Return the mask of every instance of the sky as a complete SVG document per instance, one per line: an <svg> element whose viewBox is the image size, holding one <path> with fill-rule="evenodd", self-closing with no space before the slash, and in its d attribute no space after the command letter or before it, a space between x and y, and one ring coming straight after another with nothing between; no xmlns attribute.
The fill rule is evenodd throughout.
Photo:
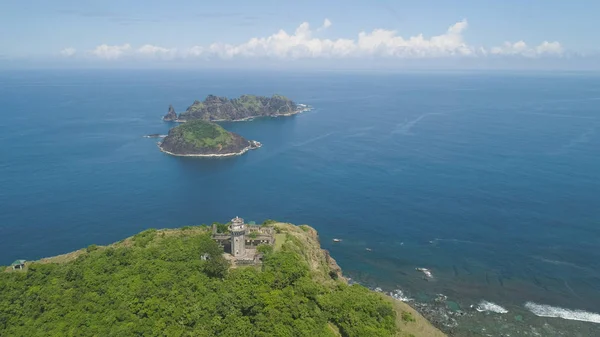
<svg viewBox="0 0 600 337"><path fill-rule="evenodd" d="M501 1L467 0L458 1L436 0L407 1L399 0L315 0L292 1L258 0L181 1L47 0L5 1L0 5L0 67L184 67L277 67L326 68L330 67L429 68L600 68L600 34L596 33L600 2L593 0L560 1L556 0L505 0Z"/></svg>

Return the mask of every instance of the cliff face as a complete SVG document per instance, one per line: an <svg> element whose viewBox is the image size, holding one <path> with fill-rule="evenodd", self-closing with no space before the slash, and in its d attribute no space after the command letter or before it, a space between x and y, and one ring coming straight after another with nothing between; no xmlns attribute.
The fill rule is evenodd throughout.
<svg viewBox="0 0 600 337"><path fill-rule="evenodd" d="M251 146L251 142L237 134L225 130L216 124L200 120L188 122L171 129L160 145L161 150L173 155L184 156L223 156L240 154L247 150Z"/></svg>
<svg viewBox="0 0 600 337"><path fill-rule="evenodd" d="M322 281L333 278L347 283L347 279L343 276L341 268L327 250L321 248L318 233L315 229L307 225L297 226L289 224L279 223L275 226L289 235L298 239L289 241L298 247L298 252L303 255L315 274L320 276Z"/></svg>
<svg viewBox="0 0 600 337"><path fill-rule="evenodd" d="M167 113L163 118L164 121L174 121L178 119L178 117L172 105L169 105L169 108Z"/></svg>
<svg viewBox="0 0 600 337"><path fill-rule="evenodd" d="M274 95L271 97L248 95L244 95L238 98L232 99L210 95L202 102L196 100L185 112L180 115L179 119L184 120L200 119L212 121L223 120L240 120L258 117L289 115L298 112L298 108L297 104L283 96L279 95Z"/></svg>

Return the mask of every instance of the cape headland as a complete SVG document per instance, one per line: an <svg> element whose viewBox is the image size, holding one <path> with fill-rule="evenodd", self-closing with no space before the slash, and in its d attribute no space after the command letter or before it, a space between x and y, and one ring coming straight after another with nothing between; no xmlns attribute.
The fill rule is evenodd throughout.
<svg viewBox="0 0 600 337"><path fill-rule="evenodd" d="M222 157L240 155L252 149L260 148L261 143L256 141L248 140L237 134L226 130L214 123L203 120L193 120L171 129L166 137L158 145L161 151L174 156L203 157Z"/></svg>
<svg viewBox="0 0 600 337"><path fill-rule="evenodd" d="M251 95L243 95L238 98L231 99L224 97L220 97L213 95L208 95L204 101L197 100L182 113L178 116L171 105L167 113L162 120L169 121L183 122L198 119L209 121L241 121L248 120L259 117L268 117L289 116L311 109L306 105L296 103L284 96L276 94L270 97Z"/></svg>
<svg viewBox="0 0 600 337"><path fill-rule="evenodd" d="M358 285L349 285L337 263L320 245L317 231L306 225L299 226L268 220L261 225L246 225L237 217L229 224L189 226L178 229L150 229L108 246L92 245L74 252L33 262L24 262L22 269L7 268L0 275L0 336L30 336L32 331L42 331L48 335L72 335L75 330L78 336L307 336L340 336L439 337L446 336L405 303ZM239 243L260 253L260 264L245 266L231 262L232 256L213 238L221 236L228 238L235 253ZM273 239L269 244L262 243L264 235L272 235Z"/></svg>

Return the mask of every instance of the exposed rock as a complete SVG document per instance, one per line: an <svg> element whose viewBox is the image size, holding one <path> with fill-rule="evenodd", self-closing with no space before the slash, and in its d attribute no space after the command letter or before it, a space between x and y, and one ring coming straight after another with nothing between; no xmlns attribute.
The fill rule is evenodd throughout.
<svg viewBox="0 0 600 337"><path fill-rule="evenodd" d="M325 259L330 269L330 273L336 274L336 278L341 279L347 282L347 280L343 275L341 267L338 265L336 260L332 258L328 250L323 249L323 252L325 256Z"/></svg>
<svg viewBox="0 0 600 337"><path fill-rule="evenodd" d="M169 108L167 113L163 118L164 121L174 121L178 119L177 113L175 111L172 105L169 105Z"/></svg>
<svg viewBox="0 0 600 337"><path fill-rule="evenodd" d="M167 136L165 135L154 133L155 134L150 134L143 137L147 138L163 138Z"/></svg>

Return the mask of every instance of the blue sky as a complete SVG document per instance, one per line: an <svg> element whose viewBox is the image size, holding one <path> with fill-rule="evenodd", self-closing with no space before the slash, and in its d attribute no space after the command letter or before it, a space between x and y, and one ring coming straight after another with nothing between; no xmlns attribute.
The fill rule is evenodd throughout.
<svg viewBox="0 0 600 337"><path fill-rule="evenodd" d="M600 11L600 1L574 1L510 0L499 1L467 0L462 1L322 0L286 1L264 0L242 1L225 0L215 1L115 1L31 0L26 2L6 0L0 7L0 62L39 64L106 66L184 64L190 67L199 64L239 65L248 66L288 61L306 66L333 64L357 64L366 61L381 64L435 64L487 65L495 64L544 65L594 64L600 51L600 40L595 22Z"/></svg>

